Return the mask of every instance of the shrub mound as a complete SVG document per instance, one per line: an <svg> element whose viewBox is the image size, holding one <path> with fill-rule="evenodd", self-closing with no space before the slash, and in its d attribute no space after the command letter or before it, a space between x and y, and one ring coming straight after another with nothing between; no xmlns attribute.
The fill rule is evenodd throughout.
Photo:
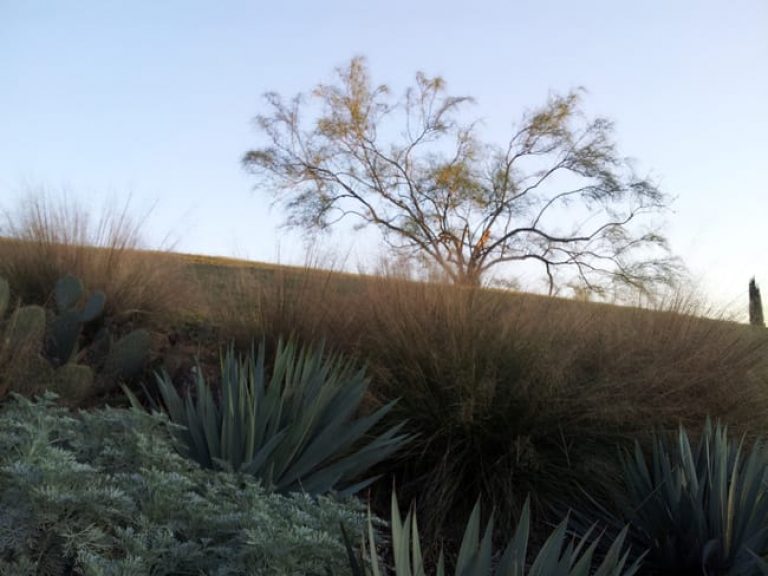
<svg viewBox="0 0 768 576"><path fill-rule="evenodd" d="M17 395L0 410L0 574L26 575L179 574L255 574L288 575L326 572L349 573L341 527L354 534L362 529L364 518L359 504L297 495L289 497L266 493L251 477L204 470L175 452L167 418L138 411L108 408L75 414L55 405L55 395L47 394L36 403Z"/></svg>

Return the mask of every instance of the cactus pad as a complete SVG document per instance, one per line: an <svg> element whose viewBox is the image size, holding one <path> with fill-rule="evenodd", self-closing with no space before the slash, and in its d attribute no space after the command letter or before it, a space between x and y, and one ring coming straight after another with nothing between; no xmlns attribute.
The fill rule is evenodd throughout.
<svg viewBox="0 0 768 576"><path fill-rule="evenodd" d="M57 281L54 292L55 301L59 312L63 312L75 306L82 297L84 290L83 284L81 280L71 275L66 275Z"/></svg>
<svg viewBox="0 0 768 576"><path fill-rule="evenodd" d="M83 309L79 314L79 320L84 323L90 322L98 318L103 313L106 300L106 295L101 291L96 291L88 298Z"/></svg>
<svg viewBox="0 0 768 576"><path fill-rule="evenodd" d="M39 350L42 346L43 337L45 332L46 322L45 310L39 306L26 306L16 309L10 318L6 328L5 337L11 346L15 349L30 347Z"/></svg>
<svg viewBox="0 0 768 576"><path fill-rule="evenodd" d="M94 374L92 369L87 366L75 364L66 364L55 371L51 389L57 393L65 403L77 404L94 392Z"/></svg>
<svg viewBox="0 0 768 576"><path fill-rule="evenodd" d="M105 363L105 373L121 378L131 378L141 373L147 363L151 346L151 335L145 330L135 330L114 343Z"/></svg>

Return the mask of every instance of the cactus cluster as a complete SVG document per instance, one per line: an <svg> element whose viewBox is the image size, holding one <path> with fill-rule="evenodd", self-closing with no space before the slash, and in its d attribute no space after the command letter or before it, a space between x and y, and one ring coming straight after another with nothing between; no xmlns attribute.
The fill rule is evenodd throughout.
<svg viewBox="0 0 768 576"><path fill-rule="evenodd" d="M151 341L149 333L145 330L135 330L115 340L104 322L105 293L98 291L87 294L81 280L68 274L55 285L53 310L47 312L43 307L34 305L17 307L4 324L2 335L4 342L14 353L23 354L29 377L57 392L66 401L76 404L100 389L95 385L98 372L101 385L139 375L147 363ZM0 321L4 318L10 303L10 290L7 280L0 278ZM86 336L86 332L95 336Z"/></svg>

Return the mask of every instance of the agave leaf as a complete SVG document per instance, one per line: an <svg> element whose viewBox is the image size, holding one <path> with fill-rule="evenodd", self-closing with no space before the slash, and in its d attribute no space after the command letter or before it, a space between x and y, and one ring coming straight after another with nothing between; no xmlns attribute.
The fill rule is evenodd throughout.
<svg viewBox="0 0 768 576"><path fill-rule="evenodd" d="M316 396L310 396L313 402L320 401L325 407L332 406L334 411L326 410L318 424L325 427L332 420L349 420L357 410L369 385L370 381L362 371L353 372L344 366L339 366L335 369L330 371L328 375L329 383L321 389Z"/></svg>
<svg viewBox="0 0 768 576"><path fill-rule="evenodd" d="M381 435L365 446L341 458L331 466L342 471L344 477L354 478L359 476L376 463L384 460L393 454L409 441L411 436L397 434L403 426L402 422ZM349 492L349 487L345 487L343 491L349 494L355 494Z"/></svg>
<svg viewBox="0 0 768 576"><path fill-rule="evenodd" d="M186 426L187 422L187 414L184 408L183 402L177 391L171 382L166 372L156 374L156 380L158 388L164 404L172 421Z"/></svg>
<svg viewBox="0 0 768 576"><path fill-rule="evenodd" d="M411 556L411 561L413 573L414 576L425 576L424 560L421 548L420 537L418 529L417 515L414 507L412 521Z"/></svg>
<svg viewBox="0 0 768 576"><path fill-rule="evenodd" d="M249 461L245 462L240 470L246 473L259 476L262 468L268 461L273 452L278 448L285 435L284 431L278 433L256 451ZM272 488L272 486L267 486L267 488Z"/></svg>
<svg viewBox="0 0 768 576"><path fill-rule="evenodd" d="M629 551L625 551L622 556L622 550L628 533L629 527L625 526L613 542L606 554L602 562L595 571L592 576L612 576L619 573L630 576L636 572L639 568L642 557L636 560L630 568L625 571L624 568L629 556Z"/></svg>
<svg viewBox="0 0 768 576"><path fill-rule="evenodd" d="M529 536L530 518L530 498L528 497L525 502L513 537L507 545L497 568L497 576L522 576L526 567L527 549Z"/></svg>
<svg viewBox="0 0 768 576"><path fill-rule="evenodd" d="M194 457L202 466L210 468L214 466L213 458L217 455L210 453L199 411L195 409L194 404L190 396L186 396L184 400L184 408L187 415L186 426L192 441L192 447L194 451Z"/></svg>
<svg viewBox="0 0 768 576"><path fill-rule="evenodd" d="M297 460L284 474L284 481L291 484L298 478L306 475L320 464L337 454L343 453L351 446L360 440L367 431L380 421L393 406L395 402L391 402L374 413L345 426L345 420L337 420L323 430L304 450Z"/></svg>
<svg viewBox="0 0 768 576"><path fill-rule="evenodd" d="M320 470L292 484L287 484L279 480L275 485L275 491L282 493L303 492L311 494L319 494L333 491L335 486L340 483L343 476L343 472L335 468L329 468Z"/></svg>
<svg viewBox="0 0 768 576"><path fill-rule="evenodd" d="M443 551L441 550L439 554L436 576L445 576L445 560Z"/></svg>
<svg viewBox="0 0 768 576"><path fill-rule="evenodd" d="M391 527L393 555L396 575L409 575L411 571L408 554L410 541L411 510L406 517L405 523L402 522L400 514L399 507L394 491L391 500Z"/></svg>
<svg viewBox="0 0 768 576"><path fill-rule="evenodd" d="M367 488L380 479L383 475L376 475L346 486L342 489L335 489L334 494L340 499L347 499L359 493Z"/></svg>
<svg viewBox="0 0 768 576"><path fill-rule="evenodd" d="M145 409L141 403L138 398L128 387L121 383L121 388L128 399L132 409L137 410L143 411Z"/></svg>
<svg viewBox="0 0 768 576"><path fill-rule="evenodd" d="M298 420L289 422L286 426L286 440L283 449L275 455L274 463L275 467L275 473L281 478L287 477L290 473L291 467L295 461L305 452L307 444L312 436L314 415L318 413L319 407L308 408L308 413L300 416ZM311 459L314 455L309 456Z"/></svg>
<svg viewBox="0 0 768 576"><path fill-rule="evenodd" d="M464 574L469 569L476 554L478 548L480 525L480 501L478 500L473 508L462 539L456 564L456 574Z"/></svg>
<svg viewBox="0 0 768 576"><path fill-rule="evenodd" d="M492 545L492 540L494 523L493 518L493 512L492 512L476 554L476 557L472 571L473 574L491 574L491 563L493 554Z"/></svg>
<svg viewBox="0 0 768 576"><path fill-rule="evenodd" d="M246 386L250 383L253 410L249 417L253 420L253 427L252 437L254 449L266 443L277 434L282 425L284 400L281 393L280 381L276 379L283 362L280 357L276 359L272 384L268 386L265 371L265 355L264 344L258 349L258 356L254 358L253 354L239 364L241 386ZM232 350L229 355L233 355Z"/></svg>
<svg viewBox="0 0 768 576"><path fill-rule="evenodd" d="M563 520L550 535L540 549L529 570L530 576L542 576L555 573L558 567L561 551L565 542L567 522L567 520Z"/></svg>
<svg viewBox="0 0 768 576"><path fill-rule="evenodd" d="M612 576L619 573L624 574L628 574L623 570L629 555L628 550L622 554L622 549L626 534L626 527L612 544L601 563L593 573L592 576ZM639 566L639 562L635 563Z"/></svg>
<svg viewBox="0 0 768 576"><path fill-rule="evenodd" d="M220 418L219 411L213 399L213 395L210 389L206 384L201 370L198 370L197 391L197 403L196 410L201 427L201 432L204 438L207 451L209 455L219 455L221 443L218 422Z"/></svg>
<svg viewBox="0 0 768 576"><path fill-rule="evenodd" d="M582 552L582 550L588 541L594 530L594 526L589 529L585 535L581 537L573 552L570 557L570 561L576 563L570 569L571 576L588 576L591 568L594 552L599 542L600 537L593 539L591 544Z"/></svg>

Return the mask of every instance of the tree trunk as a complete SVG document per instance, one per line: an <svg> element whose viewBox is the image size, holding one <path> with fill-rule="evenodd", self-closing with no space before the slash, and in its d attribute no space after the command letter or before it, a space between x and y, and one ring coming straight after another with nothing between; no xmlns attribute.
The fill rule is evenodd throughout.
<svg viewBox="0 0 768 576"><path fill-rule="evenodd" d="M454 284L467 287L480 287L482 284L482 274L474 268L473 269L461 270L454 280Z"/></svg>
<svg viewBox="0 0 768 576"><path fill-rule="evenodd" d="M751 325L760 326L765 326L761 298L760 290L756 283L754 278L752 278L749 284L749 321Z"/></svg>

